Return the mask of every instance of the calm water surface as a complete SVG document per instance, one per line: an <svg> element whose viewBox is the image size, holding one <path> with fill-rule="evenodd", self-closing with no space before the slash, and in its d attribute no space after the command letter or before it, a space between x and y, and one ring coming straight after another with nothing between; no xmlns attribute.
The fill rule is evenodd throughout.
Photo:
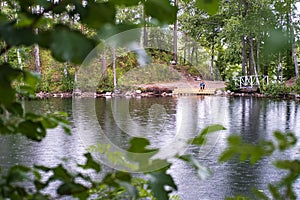
<svg viewBox="0 0 300 200"><path fill-rule="evenodd" d="M25 110L41 113L63 110L69 114L72 128L73 136L64 135L61 128L48 131L47 137L40 143L33 142L26 139L14 136L1 137L0 146L0 165L5 169L14 164L32 165L33 163L54 166L62 161L66 157L73 161L82 162L82 155L90 145L100 143L104 140L108 141L120 150L125 150L131 137L144 137L149 139L153 147L163 147L167 150L164 154L171 149L175 150L179 147L174 142L174 138L191 138L201 131L208 124L221 124L228 129L211 135L206 146L200 148L191 146L187 147L185 151L194 155L202 163L210 168L214 175L203 181L198 178L190 166L182 162L175 162L170 171L179 187L178 193L182 200L215 199L221 199L236 195L246 195L251 197L251 191L254 186L265 191L267 183L277 181L284 173L276 170L272 165L272 161L276 158L299 158L299 150L292 150L284 155L275 154L273 159L265 159L254 165L232 161L221 164L217 161L220 154L226 147L226 137L233 133L238 134L247 142L256 142L263 139L271 139L274 130L291 131L300 134L300 103L293 101L279 101L266 99L248 98L233 98L209 96L185 96L181 97L155 98L110 98L90 99L86 98L76 99L52 99L24 102ZM300 184L296 184L296 190L300 191Z"/></svg>

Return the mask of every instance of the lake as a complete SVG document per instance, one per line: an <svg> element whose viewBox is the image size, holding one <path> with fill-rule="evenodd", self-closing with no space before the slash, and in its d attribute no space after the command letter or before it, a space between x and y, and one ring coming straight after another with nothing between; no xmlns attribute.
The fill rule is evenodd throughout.
<svg viewBox="0 0 300 200"><path fill-rule="evenodd" d="M197 177L192 167L182 161L176 161L170 170L179 189L177 193L183 200L214 199L222 199L236 195L243 195L252 196L251 191L254 187L266 191L268 182L277 182L285 172L276 170L271 163L276 159L281 158L286 159L299 157L300 152L295 148L283 154L276 152L272 158L264 159L254 165L247 163L240 163L235 160L224 163L218 163L218 157L226 147L227 143L226 138L231 134L240 134L244 141L253 143L265 139L272 139L272 134L275 130L295 132L299 137L300 123L300 102L289 100L274 100L261 98L247 97L192 96L182 96L178 97L136 98L87 98L65 99L53 98L49 99L28 101L24 102L24 108L28 111L40 113L51 112L58 110L68 112L71 123L72 136L64 134L62 128L49 130L46 138L40 143L30 141L25 138L17 136L2 136L0 143L0 165L5 169L14 164L34 165L32 163L54 166L68 158L70 167L74 161L82 163L83 155L91 146L99 144L109 144L113 151L121 151L125 152L131 137L142 137L150 140L152 148L162 148L158 155L167 157L174 153L189 153L195 156L205 166L210 168L212 175L206 180L202 180ZM222 124L227 130L217 132L210 135L206 145L202 147L197 147L189 145L184 145L186 141L195 136L204 128L212 124ZM124 169L121 166L116 166L107 158L100 155L94 155L108 168ZM300 197L300 182L295 185ZM144 167L144 171L152 171L154 167Z"/></svg>

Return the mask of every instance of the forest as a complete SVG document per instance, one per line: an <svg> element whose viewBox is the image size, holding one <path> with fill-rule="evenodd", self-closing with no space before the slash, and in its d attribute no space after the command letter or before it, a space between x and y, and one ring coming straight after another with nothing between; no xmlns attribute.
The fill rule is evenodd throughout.
<svg viewBox="0 0 300 200"><path fill-rule="evenodd" d="M70 128L66 113L61 112L37 114L28 112L23 109L22 98L31 99L39 92L73 92L78 80L78 72L81 65L92 50L109 38L122 32L136 28L140 29L140 44L146 48L150 42L170 51L161 51L161 49L146 49L154 64L169 65L172 60L178 65L183 66L192 74L196 74L207 80L222 80L228 82L227 88L233 91L232 81L234 77L249 75L268 75L274 84L260 89L275 95L288 92L300 93L299 69L300 35L300 4L298 0L243 0L236 1L228 0L130 0L16 0L10 1L0 0L0 135L20 134L31 140L39 142L45 138L48 129L62 127L66 134L70 134ZM103 179L95 180L90 176L101 172L101 164L95 161L91 153L85 153L86 163L77 164L78 172L71 171L62 164L54 167L36 165L32 166L14 165L0 177L0 199L52 199L51 194L46 194L42 191L53 183L57 183L56 197L72 197L83 199L93 196L99 199L178 199L179 197L170 193L178 188L167 171L172 164L169 160L153 160L151 166L162 164L164 168L144 173L148 179L138 178L129 172L117 171L106 173ZM241 161L257 162L264 157L272 155L276 151L285 151L296 144L297 138L294 134L276 131L273 140L266 140L254 145L246 143L236 136L229 136L228 147L221 155L218 161L225 162L238 155ZM97 92L113 91L118 84L114 77L118 77L139 65L138 56L130 51L115 59L116 49L106 49L99 59L106 67L102 72L102 77L99 81ZM259 190L252 191L258 199L297 199L293 186L300 174L300 160L279 160L275 162L275 167L288 171L278 185L268 184L270 196ZM176 154L171 157L188 163L194 167L199 177L204 179L210 174L209 169L203 166L191 155L180 155ZM205 145L207 135L226 129L220 125L209 125L200 132L198 136L189 142L195 146ZM155 152L155 149L146 149L150 142L143 138L131 138L128 151L136 153ZM173 37L158 37L157 28L164 28L171 33ZM285 86L285 81L294 80L295 85L291 87ZM246 197L235 196L227 199L249 199Z"/></svg>

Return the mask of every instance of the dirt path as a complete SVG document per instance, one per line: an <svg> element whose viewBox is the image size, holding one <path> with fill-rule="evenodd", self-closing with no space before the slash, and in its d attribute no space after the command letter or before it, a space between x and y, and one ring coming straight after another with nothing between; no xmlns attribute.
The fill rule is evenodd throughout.
<svg viewBox="0 0 300 200"><path fill-rule="evenodd" d="M140 85L140 87L147 88L151 87L166 88L172 89L172 90L176 88L199 88L199 85L200 81L190 80L185 79L181 79L181 80L174 82L169 82L163 83L163 82L152 84L144 84ZM225 82L223 81L212 81L204 80L204 81L206 85L206 89L222 89L226 87Z"/></svg>

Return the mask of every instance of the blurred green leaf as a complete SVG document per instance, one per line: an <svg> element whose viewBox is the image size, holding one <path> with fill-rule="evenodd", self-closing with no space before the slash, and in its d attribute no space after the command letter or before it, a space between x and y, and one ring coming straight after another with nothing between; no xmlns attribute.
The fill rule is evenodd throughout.
<svg viewBox="0 0 300 200"><path fill-rule="evenodd" d="M40 181L36 180L34 182L35 187L39 190L41 190L47 187L49 185L46 183L44 183Z"/></svg>
<svg viewBox="0 0 300 200"><path fill-rule="evenodd" d="M92 50L95 45L93 41L87 38L79 32L72 30L65 26L61 25L56 25L53 30L45 32L40 34L39 43L42 46L51 50L53 57L60 61L68 61L72 62L76 64L80 64Z"/></svg>
<svg viewBox="0 0 300 200"><path fill-rule="evenodd" d="M101 167L99 163L98 163L93 159L91 154L89 153L87 153L83 155L87 158L85 159L87 159L85 165L78 165L84 169L94 169L96 172L100 172L101 171Z"/></svg>
<svg viewBox="0 0 300 200"><path fill-rule="evenodd" d="M61 195L75 195L75 194L84 192L88 190L88 188L78 183L70 182L66 182L59 186L58 190L57 188L57 193ZM86 199L88 196L88 194L86 194Z"/></svg>
<svg viewBox="0 0 300 200"><path fill-rule="evenodd" d="M279 191L277 187L276 187L271 184L269 184L268 187L269 191L270 191L273 198L274 199L279 200L283 200L285 199L281 196Z"/></svg>
<svg viewBox="0 0 300 200"><path fill-rule="evenodd" d="M0 96L1 96L0 100L0 104L3 104L7 106L13 102L15 101L16 95L15 89L12 88L11 84L13 80L18 78L21 74L21 70L13 68L8 64L7 63L3 63L5 64L0 65Z"/></svg>
<svg viewBox="0 0 300 200"><path fill-rule="evenodd" d="M149 189L151 189L153 193L154 197L160 200L168 200L169 198L168 194L175 190L177 190L177 187L172 177L168 174L166 174L166 170L164 169L157 171L148 173L147 175L149 179L148 180ZM170 190L166 190L166 186L170 186Z"/></svg>
<svg viewBox="0 0 300 200"><path fill-rule="evenodd" d="M32 170L28 167L27 167L19 165L14 165L16 166L11 167L8 172L7 178L7 182L10 184L24 181L29 179L29 175L28 173Z"/></svg>
<svg viewBox="0 0 300 200"><path fill-rule="evenodd" d="M118 24L114 25L110 24L108 24L103 27L104 28L99 29L97 34L99 39L106 39L110 37L115 36L120 33L124 33L126 31L128 31L139 27L139 25L133 24ZM127 41L125 41L121 41L118 43L122 44L122 42L124 43L124 42L128 44L129 43L137 39L138 38L140 38L140 31L135 31L137 32L129 31L131 32L127 32L131 35L126 35L125 34L126 38L119 38ZM132 33L136 33L134 35L130 34ZM122 34L123 37L124 34ZM129 36L131 37L128 37Z"/></svg>
<svg viewBox="0 0 300 200"><path fill-rule="evenodd" d="M16 132L20 133L30 139L37 141L41 141L46 135L46 131L44 127L40 121L35 122L29 119L25 121L24 121L19 124L17 129Z"/></svg>
<svg viewBox="0 0 300 200"><path fill-rule="evenodd" d="M129 194L131 198L132 197L134 199L136 199L138 196L138 191L130 182L122 181L117 181L117 182L120 186L124 187Z"/></svg>
<svg viewBox="0 0 300 200"><path fill-rule="evenodd" d="M53 181L56 180L60 180L64 182L72 182L74 178L69 172L70 171L67 171L61 164L56 167L52 169L53 173L53 174L50 178L49 180Z"/></svg>
<svg viewBox="0 0 300 200"><path fill-rule="evenodd" d="M28 46L33 45L36 41L37 38L32 29L28 28L18 28L14 27L13 23L10 23L6 24L0 25L0 38L5 41L7 45L12 46L19 46L23 45Z"/></svg>
<svg viewBox="0 0 300 200"><path fill-rule="evenodd" d="M146 15L153 17L160 21L160 22L164 22L168 24L175 22L178 8L175 6L173 6L171 5L169 0L148 0L144 2L145 10Z"/></svg>
<svg viewBox="0 0 300 200"><path fill-rule="evenodd" d="M6 107L7 111L15 115L19 116L23 116L23 112L24 112L22 105L18 102L13 102L11 105Z"/></svg>
<svg viewBox="0 0 300 200"><path fill-rule="evenodd" d="M208 126L202 130L200 134L192 140L192 144L196 145L200 145L198 146L205 144L206 140L206 136L207 134L223 130L226 130L226 128L221 125L210 125Z"/></svg>
<svg viewBox="0 0 300 200"><path fill-rule="evenodd" d="M116 9L114 4L109 2L98 3L93 1L89 1L86 8L87 12L82 15L82 17L81 21L91 28L99 29L104 25L107 23L115 24L114 23L115 21Z"/></svg>
<svg viewBox="0 0 300 200"><path fill-rule="evenodd" d="M141 1L139 0L112 0L110 1L116 5L129 6L134 6L139 5L137 4Z"/></svg>
<svg viewBox="0 0 300 200"><path fill-rule="evenodd" d="M38 83L39 83L40 79L40 75L36 73L34 73L27 71L22 71L23 73L23 83L32 87L35 88Z"/></svg>
<svg viewBox="0 0 300 200"><path fill-rule="evenodd" d="M213 15L217 13L219 8L219 0L197 0L196 3L197 7L202 10L206 11L208 14Z"/></svg>
<svg viewBox="0 0 300 200"><path fill-rule="evenodd" d="M277 30L275 29L270 31L269 36L266 40L264 44L263 53L267 55L270 54L274 53L278 53L289 47L288 42L289 40L286 34L281 30Z"/></svg>
<svg viewBox="0 0 300 200"><path fill-rule="evenodd" d="M151 144L150 143L149 140L148 140L144 138L139 138L135 137L130 140L130 146L127 150L127 151L135 153L145 153L155 151L153 150L146 149L147 146Z"/></svg>
<svg viewBox="0 0 300 200"><path fill-rule="evenodd" d="M242 142L240 136L234 135L227 137L228 143L228 147L222 153L220 157L219 156L219 161L223 162L228 160L234 157L235 156L239 156L239 161L244 161L249 160L252 165L265 156L268 156L272 154L275 148L273 143L268 141L262 141L258 144L251 144Z"/></svg>
<svg viewBox="0 0 300 200"><path fill-rule="evenodd" d="M227 150L223 151L218 160L220 161L218 162L224 162L229 160L233 158L236 154L236 152L234 150L230 149L225 149Z"/></svg>
<svg viewBox="0 0 300 200"><path fill-rule="evenodd" d="M187 162L193 166L197 171L198 178L199 176L201 180L205 180L212 174L210 170L206 167L200 164L200 163L196 158L191 155L186 155L179 157L179 158Z"/></svg>
<svg viewBox="0 0 300 200"><path fill-rule="evenodd" d="M284 133L277 131L275 131L274 134L275 138L276 138L278 143L278 147L280 151L283 151L295 145L297 141L297 139L295 135L289 132L288 133Z"/></svg>
<svg viewBox="0 0 300 200"><path fill-rule="evenodd" d="M267 195L262 191L257 189L253 189L252 191L256 198L257 196L257 199L264 200L268 200L269 199Z"/></svg>

